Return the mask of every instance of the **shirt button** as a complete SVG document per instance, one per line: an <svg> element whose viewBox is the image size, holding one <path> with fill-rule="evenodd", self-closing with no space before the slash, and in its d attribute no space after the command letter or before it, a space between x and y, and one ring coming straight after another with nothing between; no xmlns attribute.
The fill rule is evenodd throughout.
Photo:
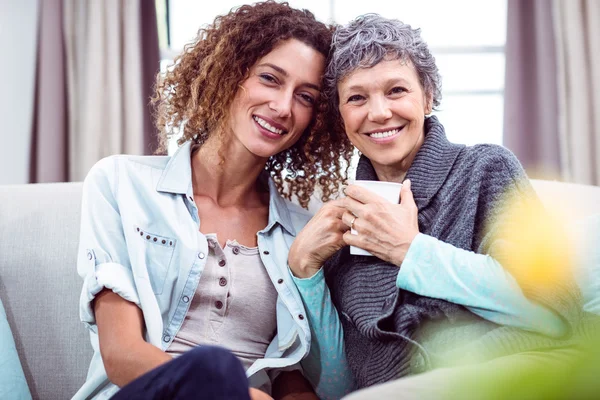
<svg viewBox="0 0 600 400"><path fill-rule="evenodd" d="M188 296L184 296L182 300L183 300L184 303L188 303L189 302L189 298Z"/></svg>
<svg viewBox="0 0 600 400"><path fill-rule="evenodd" d="M88 252L87 255L88 260L92 260L93 257L91 252Z"/></svg>
<svg viewBox="0 0 600 400"><path fill-rule="evenodd" d="M233 247L232 252L234 253L232 254L238 255L240 251L239 247Z"/></svg>
<svg viewBox="0 0 600 400"><path fill-rule="evenodd" d="M219 263L218 263L220 267L224 267L226 265L226 261L223 259L219 260Z"/></svg>
<svg viewBox="0 0 600 400"><path fill-rule="evenodd" d="M169 342L171 338L169 337L171 336L166 335L164 336L163 337L163 341L165 342Z"/></svg>
<svg viewBox="0 0 600 400"><path fill-rule="evenodd" d="M198 257L199 259L203 259L205 258L205 254L203 252L199 252L201 253L198 253Z"/></svg>
<svg viewBox="0 0 600 400"><path fill-rule="evenodd" d="M215 307L220 310L221 309L223 308L223 302L219 301L216 301L215 303Z"/></svg>
<svg viewBox="0 0 600 400"><path fill-rule="evenodd" d="M219 280L219 285L222 286L226 286L227 284L227 279L223 277L222 276Z"/></svg>
<svg viewBox="0 0 600 400"><path fill-rule="evenodd" d="M268 255L271 253L267 250L266 250L262 252L264 253L262 254Z"/></svg>
<svg viewBox="0 0 600 400"><path fill-rule="evenodd" d="M304 320L304 318L303 314L299 314L298 317L300 320Z"/></svg>
<svg viewBox="0 0 600 400"><path fill-rule="evenodd" d="M281 279L278 279L277 283L278 281L278 284L282 284L283 283L283 279L279 278Z"/></svg>

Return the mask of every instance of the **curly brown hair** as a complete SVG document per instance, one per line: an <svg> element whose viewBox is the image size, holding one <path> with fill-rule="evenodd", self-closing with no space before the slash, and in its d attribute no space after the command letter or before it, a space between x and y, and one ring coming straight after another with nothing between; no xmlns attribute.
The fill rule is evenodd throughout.
<svg viewBox="0 0 600 400"><path fill-rule="evenodd" d="M295 9L284 3L266 1L252 5L244 5L216 18L212 24L200 30L194 42L185 46L182 54L176 58L165 74L158 76L155 95L152 100L156 108L156 125L161 134L161 145L159 151L165 151L169 137L183 129L178 145L190 140L195 141L195 147L201 146L211 134L220 135L222 124L227 120L231 103L241 83L248 78L249 71L258 60L270 52L281 42L290 39L296 39L313 48L328 58L333 29L316 20L311 11ZM295 145L269 158L265 168L273 179L281 195L290 200L294 194L302 207L306 208L317 184L322 188L321 200L326 201L337 194L341 183L346 179L352 148L344 135L328 130L326 121L327 105L323 96L319 96L313 119L304 133Z"/></svg>

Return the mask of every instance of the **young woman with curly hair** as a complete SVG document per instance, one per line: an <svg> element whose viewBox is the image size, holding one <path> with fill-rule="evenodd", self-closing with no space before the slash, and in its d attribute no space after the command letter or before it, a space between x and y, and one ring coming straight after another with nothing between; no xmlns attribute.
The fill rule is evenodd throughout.
<svg viewBox="0 0 600 400"><path fill-rule="evenodd" d="M351 149L342 138L325 130L321 82L331 40L331 30L307 11L270 1L237 8L206 27L159 80L156 93L157 125L162 132L163 148L169 135L182 131L178 152L172 156L112 156L97 163L85 179L78 270L84 281L80 309L81 319L90 329L94 355L86 383L74 398L193 398L228 399L284 397L290 393L306 392L306 398L315 398L297 367L310 350L310 333L304 305L287 267L287 253L296 234L307 222L311 214L288 201L294 196L304 209L316 188L324 201L335 195L345 173Z"/></svg>

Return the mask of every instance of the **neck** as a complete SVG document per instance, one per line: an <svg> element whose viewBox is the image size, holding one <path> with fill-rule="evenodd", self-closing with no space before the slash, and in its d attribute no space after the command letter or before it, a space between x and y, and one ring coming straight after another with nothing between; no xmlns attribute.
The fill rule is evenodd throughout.
<svg viewBox="0 0 600 400"><path fill-rule="evenodd" d="M423 129L413 147L408 155L397 163L389 165L385 165L376 163L371 160L371 162L378 178L381 181L402 183L406 176L408 170L412 164L419 150L424 142L425 135Z"/></svg>
<svg viewBox="0 0 600 400"><path fill-rule="evenodd" d="M378 180L384 182L391 182L402 183L406 175L406 170L401 170L394 166L377 165L373 164L374 169L376 173Z"/></svg>
<svg viewBox="0 0 600 400"><path fill-rule="evenodd" d="M192 156L192 180L194 196L204 196L209 198L215 203L221 206L255 206L263 201L262 191L258 179L265 166L266 159L257 157L238 144L224 139L214 133Z"/></svg>

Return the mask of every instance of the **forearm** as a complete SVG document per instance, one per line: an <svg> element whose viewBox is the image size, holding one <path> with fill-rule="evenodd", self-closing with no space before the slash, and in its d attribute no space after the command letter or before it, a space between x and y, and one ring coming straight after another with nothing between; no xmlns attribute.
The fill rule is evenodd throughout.
<svg viewBox="0 0 600 400"><path fill-rule="evenodd" d="M336 310L332 302L329 291L325 283L323 271L321 270L309 279L294 279L298 288L304 303L311 330L311 347L308 355L302 362L305 375L316 390L318 396L322 399L339 399L352 390L353 386L352 374L348 366L344 350L343 330Z"/></svg>
<svg viewBox="0 0 600 400"><path fill-rule="evenodd" d="M171 356L151 344L142 341L142 342L129 345L121 349L113 349L110 354L105 357L105 352L101 351L106 371L110 381L120 387L122 387L139 377L150 371L171 360Z"/></svg>
<svg viewBox="0 0 600 400"><path fill-rule="evenodd" d="M285 371L280 373L273 384L272 391L272 395L275 400L319 400L310 384L298 369L294 371Z"/></svg>
<svg viewBox="0 0 600 400"><path fill-rule="evenodd" d="M540 333L554 337L561 337L567 329L563 320L550 310L528 299L523 293L514 277L510 274L492 257L460 249L426 235L420 234L415 239L401 267L397 280L397 287L428 297L440 298L466 307L474 313L492 322Z"/></svg>
<svg viewBox="0 0 600 400"><path fill-rule="evenodd" d="M115 293L109 290L104 290L95 297L94 307L99 339L100 351L107 375L110 381L120 387L125 385L149 371L171 360L170 356L151 344L144 341L143 336L143 330L144 324L141 310L134 304L125 300Z"/></svg>

